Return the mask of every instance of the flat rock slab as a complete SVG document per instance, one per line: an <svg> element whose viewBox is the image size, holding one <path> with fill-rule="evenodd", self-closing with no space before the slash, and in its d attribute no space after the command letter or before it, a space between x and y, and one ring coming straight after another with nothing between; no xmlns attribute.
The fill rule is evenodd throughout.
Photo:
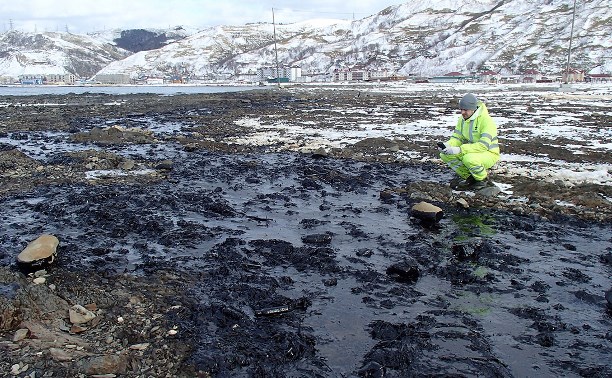
<svg viewBox="0 0 612 378"><path fill-rule="evenodd" d="M477 193L483 196L490 197L494 197L498 195L501 191L501 190L498 186L494 185L492 185L477 191Z"/></svg>
<svg viewBox="0 0 612 378"><path fill-rule="evenodd" d="M57 250L59 244L59 240L55 235L44 234L39 237L27 245L27 246L17 257L18 262L24 264L34 264L38 262L49 260L52 262Z"/></svg>

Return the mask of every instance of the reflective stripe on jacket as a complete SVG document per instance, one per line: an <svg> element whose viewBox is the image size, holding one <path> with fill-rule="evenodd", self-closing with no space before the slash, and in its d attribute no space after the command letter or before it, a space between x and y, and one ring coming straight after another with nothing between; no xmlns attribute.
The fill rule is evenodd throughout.
<svg viewBox="0 0 612 378"><path fill-rule="evenodd" d="M485 104L479 101L477 109L470 118L466 120L461 116L459 116L457 124L453 134L448 142L452 146L461 147L461 153L475 153L488 151L498 155L500 154L497 132L497 126L489 114Z"/></svg>

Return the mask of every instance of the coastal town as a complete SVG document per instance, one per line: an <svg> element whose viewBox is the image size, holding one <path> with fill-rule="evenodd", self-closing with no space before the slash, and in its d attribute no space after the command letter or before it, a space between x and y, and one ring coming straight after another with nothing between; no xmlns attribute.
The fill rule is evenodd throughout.
<svg viewBox="0 0 612 378"><path fill-rule="evenodd" d="M486 69L481 71L468 73L455 71L438 76L422 76L415 74L403 75L386 70L377 70L369 69L363 66L355 66L350 68L334 69L329 72L305 72L298 66L284 66L280 67L268 66L242 73L224 74L205 77L195 77L187 75L171 75L163 77L144 73L134 77L124 73L110 74L97 74L90 78L83 78L71 73L52 73L48 74L40 73L25 74L17 77L0 76L0 84L7 85L85 85L89 84L108 85L159 85L188 84L201 85L222 83L227 84L259 85L272 84L327 83L331 82L338 83L378 82L402 81L416 83L468 83L503 84L523 84L564 82L569 83L606 83L612 81L612 74L590 74L578 69L570 69L565 72L545 73L535 69L528 69L521 72L509 74Z"/></svg>

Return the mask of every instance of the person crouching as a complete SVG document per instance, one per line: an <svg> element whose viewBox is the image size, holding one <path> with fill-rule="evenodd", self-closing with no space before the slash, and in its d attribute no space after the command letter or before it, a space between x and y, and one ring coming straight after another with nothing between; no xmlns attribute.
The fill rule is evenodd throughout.
<svg viewBox="0 0 612 378"><path fill-rule="evenodd" d="M458 190L472 190L476 191L489 186L488 171L500 158L500 150L498 142L497 125L489 114L486 105L473 94L467 92L458 103L462 114L458 119L455 130L448 141L440 144L441 151L440 158L459 176L451 181L451 188Z"/></svg>

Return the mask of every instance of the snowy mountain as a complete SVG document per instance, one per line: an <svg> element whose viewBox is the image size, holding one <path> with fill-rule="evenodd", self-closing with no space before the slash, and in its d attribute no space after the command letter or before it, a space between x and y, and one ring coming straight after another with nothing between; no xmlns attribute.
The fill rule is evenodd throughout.
<svg viewBox="0 0 612 378"><path fill-rule="evenodd" d="M127 51L89 36L59 32L27 33L13 30L0 35L0 76L17 78L21 75L56 75L75 74L81 77L90 77L105 66L114 61L124 58L129 55Z"/></svg>
<svg viewBox="0 0 612 378"><path fill-rule="evenodd" d="M386 70L405 75L442 75L452 71L467 72L488 69L504 73L515 73L530 69L536 69L544 73L560 73L565 69L572 25L572 2L567 0L434 0L426 2L409 2L387 8L375 15L352 22L340 21L331 23L311 22L286 25L276 25L278 58L281 65L300 66L304 72L329 72L335 69L358 65L366 68ZM273 25L262 23L239 26L224 26L208 29L183 40L154 51L141 52L105 67L100 73L112 73L164 75L180 67L182 71L197 77L215 75L237 76L275 63ZM612 63L610 53L612 45L612 8L607 0L577 1L572 46L572 66L590 72L612 72Z"/></svg>
<svg viewBox="0 0 612 378"><path fill-rule="evenodd" d="M181 75L196 78L237 78L254 73L261 67L276 65L276 52L281 66L299 66L304 74L321 74L356 67L392 72L402 75L433 76L455 71L467 73L488 69L507 74L534 69L546 74L558 74L566 68L572 25L572 0L431 0L426 2L409 2L387 8L374 15L356 21L316 20L293 24L276 24L264 23L212 27L197 32L180 28L174 29L175 35L153 31L130 32L120 31L97 35L79 36L63 33L41 33L29 36L29 40L42 39L54 41L45 44L21 43L14 37L0 36L0 76L13 74L21 67L22 71L34 69L39 62L45 61L86 77L99 70L97 74L125 74L131 77ZM594 73L612 73L612 8L607 0L584 0L576 2L571 59L572 67ZM64 40L81 38L85 41L78 48L66 46Z"/></svg>

